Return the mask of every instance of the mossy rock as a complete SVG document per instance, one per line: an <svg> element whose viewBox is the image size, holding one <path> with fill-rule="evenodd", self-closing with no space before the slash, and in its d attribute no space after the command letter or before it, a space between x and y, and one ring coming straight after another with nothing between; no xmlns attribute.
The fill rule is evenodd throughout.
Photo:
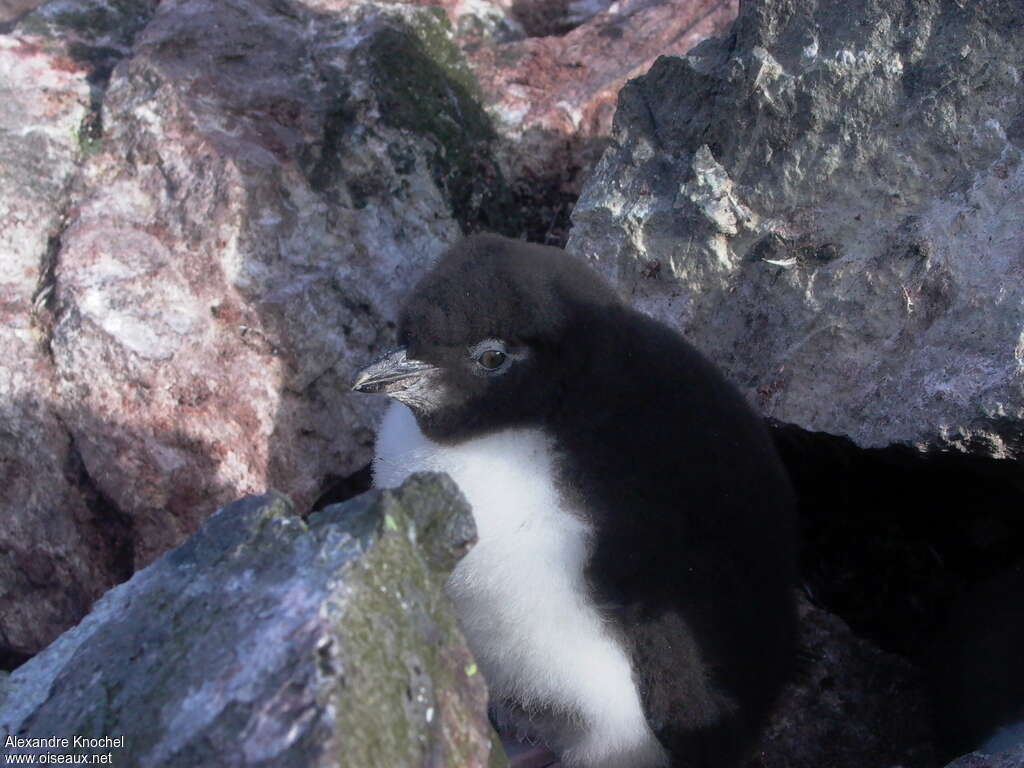
<svg viewBox="0 0 1024 768"><path fill-rule="evenodd" d="M216 513L195 535L98 601L91 614L11 675L0 710L0 731L28 737L123 736L126 745L114 751L116 764L173 766L278 765L350 768L441 765L486 767L507 765L486 716L486 690L442 589L450 569L475 540L475 528L465 501L447 476L419 474L395 491L374 491L301 520L286 497L275 493L244 498Z"/></svg>
<svg viewBox="0 0 1024 768"><path fill-rule="evenodd" d="M479 87L461 52L451 39L451 28L442 9L429 9L413 15L411 20L389 19L363 46L383 124L427 140L431 146L427 159L434 181L447 197L454 216L464 231L490 230L517 237L522 231L522 222L511 190L495 158L498 138L490 119L482 106Z"/></svg>

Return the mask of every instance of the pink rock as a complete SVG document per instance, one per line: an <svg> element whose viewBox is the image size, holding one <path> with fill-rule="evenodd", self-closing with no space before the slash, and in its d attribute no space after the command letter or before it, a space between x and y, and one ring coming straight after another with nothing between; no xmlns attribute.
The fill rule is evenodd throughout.
<svg viewBox="0 0 1024 768"><path fill-rule="evenodd" d="M367 462L377 404L349 393L350 376L390 340L395 298L424 263L458 233L428 175L414 169L400 177L387 154L387 128L379 125L369 142L361 135L374 125L372 94L347 94L329 79L351 76L360 36L374 33L372 19L338 24L350 38L339 47L325 20L311 38L302 19L265 12L258 2L228 5L201 0L165 2L111 82L105 101L103 150L83 168L81 201L69 218L56 271L58 299L52 346L61 377L59 389L64 418L78 437L86 467L112 501L134 519L137 567L179 542L219 505L271 486L289 494L299 509L309 509L327 475L350 473ZM353 200L354 181L372 178L371 200ZM333 127L331 109L351 109L350 123ZM353 131L335 147L322 137L331 130Z"/></svg>
<svg viewBox="0 0 1024 768"><path fill-rule="evenodd" d="M645 72L659 55L681 55L707 37L722 34L738 13L738 0L661 0L654 2L619 2L559 38L551 36L480 47L469 55L500 133L510 140L515 178L544 178L560 172L573 192L577 194L581 169L588 167L593 157L592 143L609 135L619 89L629 79Z"/></svg>
<svg viewBox="0 0 1024 768"><path fill-rule="evenodd" d="M5 513L0 533L0 663L14 663L44 645L84 612L100 593L127 574L119 555L124 529L118 516L109 517L94 489L82 481L82 466L76 443L53 408L55 372L46 342L48 290L45 275L52 260L54 239L61 230L64 193L75 171L78 132L89 111L89 69L41 37L11 35L0 37L0 209L0 368L0 507Z"/></svg>
<svg viewBox="0 0 1024 768"><path fill-rule="evenodd" d="M272 3L164 0L151 20L154 3L113 4L92 0L86 21L63 3L49 3L0 38L0 252L5 269L0 279L0 396L0 499L11 512L0 535L0 665L34 652L78 619L100 593L187 536L217 507L245 493L277 487L308 510L328 475L344 475L366 464L378 403L349 393L351 374L394 340L395 302L422 267L459 233L424 156L422 138L381 122L374 77L373 40L401 10L289 15ZM94 100L102 98L102 133ZM105 18L125 8L132 18Z"/></svg>

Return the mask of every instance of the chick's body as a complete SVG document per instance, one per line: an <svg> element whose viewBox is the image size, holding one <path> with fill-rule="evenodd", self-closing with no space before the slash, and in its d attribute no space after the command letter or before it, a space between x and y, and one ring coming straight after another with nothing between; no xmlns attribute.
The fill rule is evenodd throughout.
<svg viewBox="0 0 1024 768"><path fill-rule="evenodd" d="M378 436L374 484L391 487L415 470L447 471L466 494L478 523L479 543L452 573L447 587L496 704L507 720L543 739L570 768L644 768L648 766L730 766L748 751L788 673L795 641L793 502L786 477L765 429L737 391L679 335L624 305L584 264L556 250L480 235L454 247L412 293L401 319L403 378L372 372L395 399Z"/></svg>

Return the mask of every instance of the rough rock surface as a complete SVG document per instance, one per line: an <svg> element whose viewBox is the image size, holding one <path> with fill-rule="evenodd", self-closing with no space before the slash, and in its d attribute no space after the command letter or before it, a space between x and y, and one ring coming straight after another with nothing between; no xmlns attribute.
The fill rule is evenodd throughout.
<svg viewBox="0 0 1024 768"><path fill-rule="evenodd" d="M5 351L0 368L0 507L5 513L0 536L0 660L6 667L41 647L80 616L105 589L131 574L130 523L107 503L85 467L77 434L69 430L56 403L59 372L53 366L44 330L53 288L48 286L66 212L66 201L81 158L90 148L96 125L96 92L156 5L155 0L142 0L113 5L50 3L45 23L39 14L33 20L47 35L17 32L0 36L0 258L0 347ZM71 4L91 20L86 30L75 25L82 17L67 10Z"/></svg>
<svg viewBox="0 0 1024 768"><path fill-rule="evenodd" d="M0 502L11 513L0 537L0 657L4 667L37 650L78 618L102 591L183 539L209 511L241 494L279 486L307 510L329 474L345 475L367 462L375 406L350 403L350 374L393 340L395 301L422 266L458 235L460 220L485 216L503 195L500 180L482 170L493 136L440 10L333 2L303 3L245 0L53 0L0 31L0 256L6 268L0 282L0 342L6 354L0 369Z"/></svg>
<svg viewBox="0 0 1024 768"><path fill-rule="evenodd" d="M325 472L349 472L364 463L373 408L351 403L347 385L352 372L388 340L396 288L459 231L423 157L423 139L386 124L402 119L401 83L377 77L393 56L422 54L423 47L410 27L371 13L348 19L257 1L164 3L106 89L101 145L83 166L56 259L51 347L59 378L60 403L90 474L116 506L132 516L140 565L190 532L209 504L269 486L284 488L302 509L314 499ZM426 11L417 17L433 33L439 17Z"/></svg>
<svg viewBox="0 0 1024 768"><path fill-rule="evenodd" d="M966 449L994 457L1022 457L1024 411L1024 162L1024 21L1017 0L971 3L954 0L819 0L797 3L770 0L744 3L730 37L702 44L685 58L664 58L621 92L613 143L589 181L575 210L569 249L592 259L638 306L678 327L726 370L767 415L811 429L847 435L864 447L901 443Z"/></svg>
<svg viewBox="0 0 1024 768"><path fill-rule="evenodd" d="M539 16L555 27L577 25L562 35L537 36L466 48L469 62L480 83L484 101L502 140L502 160L520 198L532 207L543 210L550 222L545 233L542 221L532 225L548 242L563 245L570 213L587 172L592 168L610 131L617 93L627 80L646 71L660 54L683 54L705 38L723 33L736 16L738 0L644 0L618 3L565 4L563 17L547 8Z"/></svg>
<svg viewBox="0 0 1024 768"><path fill-rule="evenodd" d="M492 747L492 732L486 716L486 691L441 588L451 569L476 538L469 509L451 481L443 476L417 475L396 491L375 491L321 511L304 523L286 498L277 494L247 497L219 511L189 540L105 595L81 623L11 675L0 709L0 745L11 735L22 737L124 737L123 747L78 750L8 749L2 753L52 752L113 753L113 765L160 766L492 766L505 765L503 753Z"/></svg>
<svg viewBox="0 0 1024 768"><path fill-rule="evenodd" d="M1022 768L1024 764L1024 746L996 754L989 754L977 752L963 756L948 764L946 768Z"/></svg>

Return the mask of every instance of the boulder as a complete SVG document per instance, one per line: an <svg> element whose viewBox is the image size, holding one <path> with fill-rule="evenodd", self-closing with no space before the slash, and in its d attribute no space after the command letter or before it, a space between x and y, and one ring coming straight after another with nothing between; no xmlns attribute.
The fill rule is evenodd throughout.
<svg viewBox="0 0 1024 768"><path fill-rule="evenodd" d="M346 474L366 463L375 408L353 403L347 386L353 371L393 339L391 319L401 287L459 232L436 178L465 170L430 166L429 117L412 133L406 125L449 87L459 87L429 56L413 21L444 44L443 18L429 10L403 17L366 8L349 15L259 0L227 3L195 1L162 4L126 60L114 72L103 99L103 132L96 149L80 169L53 273L54 307L49 342L58 376L58 403L64 422L75 437L87 470L113 504L132 518L137 565L142 565L195 529L205 511L238 495L271 485L287 491L301 510L310 507L327 472ZM412 102L412 86L393 71L393 60L417 56L421 91ZM448 130L446 156L455 157L464 132Z"/></svg>
<svg viewBox="0 0 1024 768"><path fill-rule="evenodd" d="M685 57L661 57L646 75L630 82L621 92L610 146L586 185L574 212L569 250L587 257L642 309L678 328L722 367L766 415L801 427L848 436L863 447L899 444L970 451L983 456L1021 458L1024 453L1024 261L1024 89L1024 19L1015 0L968 4L954 0L811 0L799 3L767 0L745 3L729 36L701 44Z"/></svg>
<svg viewBox="0 0 1024 768"><path fill-rule="evenodd" d="M2 753L113 754L112 764L136 766L438 766L495 767L506 764L486 717L486 688L458 629L452 606L441 591L449 571L475 540L475 526L462 495L445 475L416 475L395 491L374 491L317 513L304 523L287 497L274 492L244 498L216 512L193 537L99 599L87 618L10 675L0 707L0 745L21 738ZM68 738L69 747L33 747L36 739Z"/></svg>
<svg viewBox="0 0 1024 768"><path fill-rule="evenodd" d="M351 374L394 340L395 304L410 282L460 231L459 221L499 219L506 189L490 161L493 132L473 93L475 86L440 9L351 3L256 0L54 0L0 28L0 219L0 256L8 267L0 281L0 343L7 354L0 366L0 500L9 512L0 539L0 666L11 668L77 620L95 598L192 532L208 512L240 495L273 486L289 492L300 510L309 510L329 475L345 476L367 464L378 407L347 392Z"/></svg>

